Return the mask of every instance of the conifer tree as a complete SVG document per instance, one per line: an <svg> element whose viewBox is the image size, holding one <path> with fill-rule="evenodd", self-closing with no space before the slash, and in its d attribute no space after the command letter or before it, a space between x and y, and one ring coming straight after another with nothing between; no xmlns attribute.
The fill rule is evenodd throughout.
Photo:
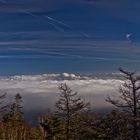
<svg viewBox="0 0 140 140"><path fill-rule="evenodd" d="M4 140L12 140L10 139L14 140L27 139L28 135L28 130L24 120L22 108L22 96L21 98L20 94L16 94L14 102L12 103L9 111L3 118L3 130L4 130L3 134Z"/></svg>
<svg viewBox="0 0 140 140"><path fill-rule="evenodd" d="M89 104L84 102L78 95L77 92L73 92L71 88L68 87L66 83L64 85L63 83L58 87L60 91L61 92L60 97L56 104L57 112L59 114L64 118L65 126L65 140L69 140L70 138L71 122L73 118L74 115L76 115L76 113L82 112L85 108L86 110Z"/></svg>
<svg viewBox="0 0 140 140"><path fill-rule="evenodd" d="M46 116L42 118L40 124L43 129L45 132L45 139L48 140L62 140L64 137L63 138L64 134L63 136L64 126L62 120L55 116Z"/></svg>
<svg viewBox="0 0 140 140"><path fill-rule="evenodd" d="M16 121L23 121L24 117L23 119L23 112L22 108L23 110L22 103L22 98L20 94L18 93L17 95L16 93L15 100L11 105L10 107L10 111L6 114L4 118L5 120L8 119Z"/></svg>
<svg viewBox="0 0 140 140"><path fill-rule="evenodd" d="M6 92L5 94L0 95L0 117L1 119L6 112L8 108L8 104L6 105L5 106L4 101L6 96Z"/></svg>

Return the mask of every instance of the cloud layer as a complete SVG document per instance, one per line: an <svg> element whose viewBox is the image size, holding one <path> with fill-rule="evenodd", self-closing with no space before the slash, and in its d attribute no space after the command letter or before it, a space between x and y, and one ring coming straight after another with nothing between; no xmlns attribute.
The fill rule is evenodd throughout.
<svg viewBox="0 0 140 140"><path fill-rule="evenodd" d="M114 97L115 99L118 95L118 90L120 85L123 81L119 79L115 79L111 77L109 78L106 76L102 79L98 77L93 76L93 77L77 75L73 74L64 73L62 74L50 74L36 75L32 76L28 75L19 76L3 77L0 78L0 85L1 93L6 92L7 94L7 98L11 100L16 93L20 93L22 95L24 103L24 107L26 111L37 110L44 111L48 109L49 108L53 109L54 107L55 102L57 101L60 94L60 90L59 92L58 87L61 83L65 83L75 91L78 92L81 97L86 100L90 102L93 109L95 110L106 109L111 107L111 105L105 102L105 98L110 95Z"/></svg>

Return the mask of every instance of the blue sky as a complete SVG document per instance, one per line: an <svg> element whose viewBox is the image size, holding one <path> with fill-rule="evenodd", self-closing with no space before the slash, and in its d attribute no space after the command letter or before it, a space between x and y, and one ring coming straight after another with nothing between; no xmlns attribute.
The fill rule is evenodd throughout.
<svg viewBox="0 0 140 140"><path fill-rule="evenodd" d="M37 0L0 0L0 75L19 74L52 73L63 72L112 72L117 71L117 68L121 66L131 70L140 70L140 19L140 0L73 0L59 0Z"/></svg>

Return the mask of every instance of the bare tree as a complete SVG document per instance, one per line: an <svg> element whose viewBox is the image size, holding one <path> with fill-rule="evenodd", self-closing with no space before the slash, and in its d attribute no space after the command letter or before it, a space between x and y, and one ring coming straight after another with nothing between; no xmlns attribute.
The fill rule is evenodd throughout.
<svg viewBox="0 0 140 140"><path fill-rule="evenodd" d="M76 113L78 113L83 110L88 106L88 103L85 103L79 96L78 98L77 92L73 92L67 85L68 84L62 84L58 87L61 93L60 97L56 104L57 112L63 116L64 117L65 125L65 139L68 140L70 139L70 134L71 124L71 120Z"/></svg>
<svg viewBox="0 0 140 140"><path fill-rule="evenodd" d="M140 113L140 76L138 76L134 73L136 72L129 72L120 68L119 67L119 71L124 75L125 79L124 83L121 85L120 90L120 94L121 92L120 99L122 100L113 100L113 99L109 97L107 98L107 102L109 102L119 108L123 109L123 111L127 111L130 117L131 118L128 118L132 123L133 130L132 137L133 140L137 140L139 136L138 135L138 128Z"/></svg>

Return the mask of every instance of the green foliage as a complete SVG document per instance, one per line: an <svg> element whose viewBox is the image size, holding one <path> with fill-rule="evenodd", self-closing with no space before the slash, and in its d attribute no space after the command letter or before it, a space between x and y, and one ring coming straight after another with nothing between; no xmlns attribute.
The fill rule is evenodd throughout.
<svg viewBox="0 0 140 140"><path fill-rule="evenodd" d="M42 132L40 128L38 127L34 127L30 128L30 129L28 133L29 133L28 139L31 140L44 140Z"/></svg>
<svg viewBox="0 0 140 140"><path fill-rule="evenodd" d="M16 94L15 99L15 101L11 104L9 112L3 117L3 120L6 121L15 121L13 122L18 121L19 122L23 121L23 117L24 119L23 114L22 108L23 110L23 108L21 104L22 104L22 96L21 98L20 94Z"/></svg>
<svg viewBox="0 0 140 140"><path fill-rule="evenodd" d="M46 140L60 140L64 139L63 137L64 127L63 123L59 118L55 116L49 117L48 118L47 116L43 118L42 121L41 123L40 121L40 124L46 133L46 138L45 136Z"/></svg>

